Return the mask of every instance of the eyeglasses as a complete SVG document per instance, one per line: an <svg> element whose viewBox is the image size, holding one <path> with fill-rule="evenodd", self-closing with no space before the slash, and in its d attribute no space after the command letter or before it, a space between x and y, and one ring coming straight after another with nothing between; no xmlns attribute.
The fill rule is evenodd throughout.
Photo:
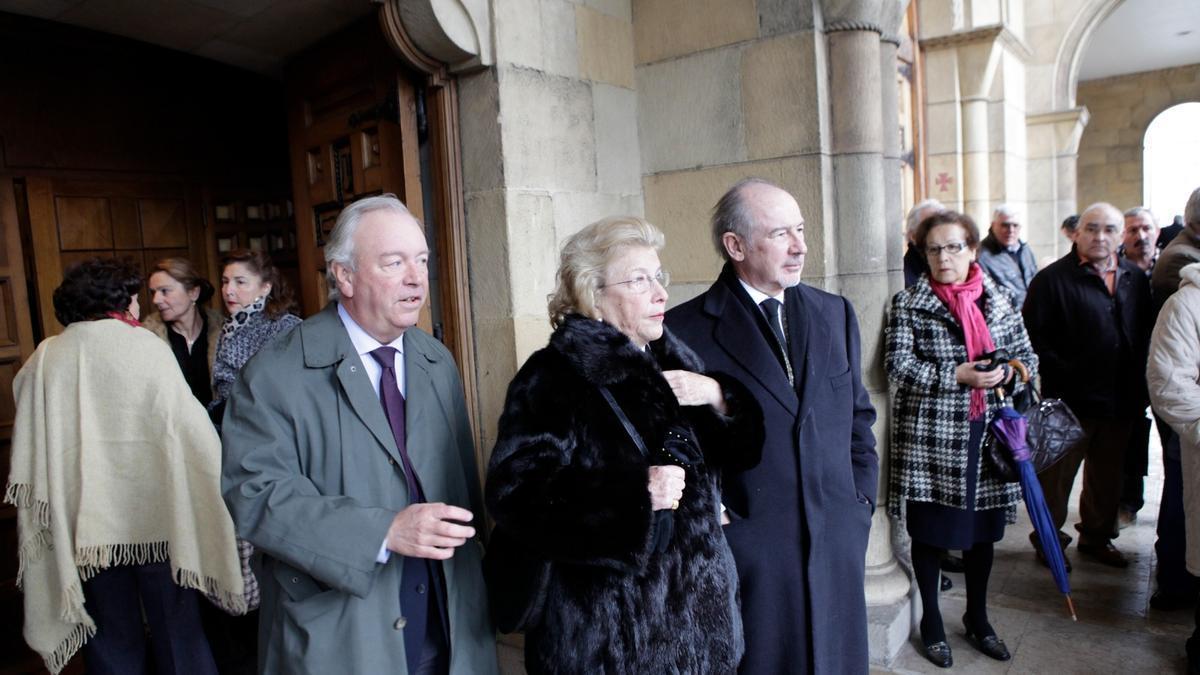
<svg viewBox="0 0 1200 675"><path fill-rule="evenodd" d="M952 255L956 255L967 249L968 245L964 242L953 242L939 246L927 246L925 249L927 256L936 258L944 251Z"/></svg>
<svg viewBox="0 0 1200 675"><path fill-rule="evenodd" d="M636 294L646 293L650 288L652 281L657 283L665 289L669 284L670 276L666 270L659 270L655 275L639 274L628 280L601 285L601 289L612 286L623 285L627 285L632 292Z"/></svg>

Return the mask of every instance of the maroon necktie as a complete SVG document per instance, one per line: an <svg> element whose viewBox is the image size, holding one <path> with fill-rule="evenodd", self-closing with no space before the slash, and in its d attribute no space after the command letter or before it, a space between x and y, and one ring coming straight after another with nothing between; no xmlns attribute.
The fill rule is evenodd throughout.
<svg viewBox="0 0 1200 675"><path fill-rule="evenodd" d="M411 503L420 503L426 501L423 492L406 449L406 431L405 400L398 387L394 364L397 350L389 346L382 346L369 353L382 368L379 391L380 399L391 428L402 463Z"/></svg>

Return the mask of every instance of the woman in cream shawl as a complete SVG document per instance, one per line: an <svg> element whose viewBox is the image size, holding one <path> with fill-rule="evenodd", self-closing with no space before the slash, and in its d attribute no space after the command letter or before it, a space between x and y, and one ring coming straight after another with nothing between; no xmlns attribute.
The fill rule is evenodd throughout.
<svg viewBox="0 0 1200 675"><path fill-rule="evenodd" d="M61 334L44 340L15 378L16 417L12 442L12 465L4 500L18 507L20 584L25 594L24 638L56 674L81 646L91 673L139 673L147 670L143 611L155 664L166 673L216 673L212 657L199 622L197 590L233 613L246 611L232 523L219 493L220 442L201 405L194 399L167 345L137 324L140 277L135 268L113 260L91 260L69 270L53 298L57 318L66 328Z"/></svg>

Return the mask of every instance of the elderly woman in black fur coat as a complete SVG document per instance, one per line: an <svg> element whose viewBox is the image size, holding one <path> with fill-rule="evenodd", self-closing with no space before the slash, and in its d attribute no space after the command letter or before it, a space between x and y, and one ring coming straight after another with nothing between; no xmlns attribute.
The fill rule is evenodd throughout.
<svg viewBox="0 0 1200 675"><path fill-rule="evenodd" d="M555 330L548 345L531 356L510 385L487 478L487 501L497 529L534 558L552 562L543 607L526 629L525 664L530 673L730 673L735 671L744 647L734 563L723 533L718 477L722 467L751 468L761 459L762 417L753 397L732 379L704 371L698 357L662 327L668 277L659 264L663 233L639 217L600 220L571 237L564 246L550 313ZM627 431L616 408L630 420L635 433ZM601 388L611 393L616 407L606 401Z"/></svg>

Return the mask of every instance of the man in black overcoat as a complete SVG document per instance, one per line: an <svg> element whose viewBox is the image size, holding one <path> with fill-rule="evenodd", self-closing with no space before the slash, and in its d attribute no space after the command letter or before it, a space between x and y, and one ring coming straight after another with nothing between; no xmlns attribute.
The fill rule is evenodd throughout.
<svg viewBox="0 0 1200 675"><path fill-rule="evenodd" d="M805 255L804 221L797 201L780 187L759 179L746 179L729 190L714 208L712 235L727 264L709 291L667 313L667 326L699 354L710 369L735 376L750 389L763 409L766 436L761 463L752 470L724 474L722 501L732 522L724 530L738 566L747 651L739 669L745 673L865 673L869 669L864 590L864 559L877 487L878 461L872 429L875 413L861 379L859 331L856 316L848 300L799 283Z"/></svg>

